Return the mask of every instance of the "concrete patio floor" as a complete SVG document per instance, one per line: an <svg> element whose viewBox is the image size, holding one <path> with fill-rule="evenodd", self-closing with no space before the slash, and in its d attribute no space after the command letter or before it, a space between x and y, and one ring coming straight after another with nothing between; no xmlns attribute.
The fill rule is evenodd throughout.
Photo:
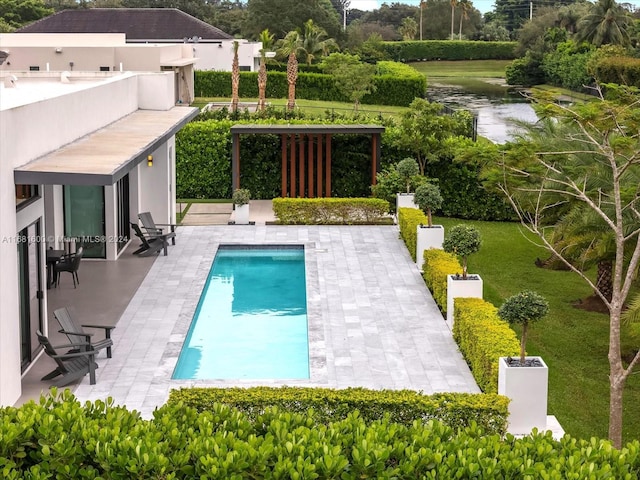
<svg viewBox="0 0 640 480"><path fill-rule="evenodd" d="M264 225L264 217L255 216L256 225L181 226L178 230L176 246L170 246L168 256L146 259L131 255L131 246L118 262L83 262L80 274L81 285L74 290L70 281L49 292L50 333L59 329L51 313L59 306L71 306L84 323L118 323L113 335L115 344L112 360L100 354L96 385L89 385L88 377L71 387L80 401L113 397L116 403L138 410L147 418L167 400L170 389L194 385L230 386L269 385L300 385L339 388L359 386L377 389L411 389L425 392L480 392L420 274L399 237L396 226L286 226ZM244 244L304 244L305 250L311 376L309 380L269 381L194 381L172 380L171 376L218 246L225 243ZM41 357L23 379L23 395L19 403L38 397L47 384L38 379L56 366L49 357Z"/></svg>

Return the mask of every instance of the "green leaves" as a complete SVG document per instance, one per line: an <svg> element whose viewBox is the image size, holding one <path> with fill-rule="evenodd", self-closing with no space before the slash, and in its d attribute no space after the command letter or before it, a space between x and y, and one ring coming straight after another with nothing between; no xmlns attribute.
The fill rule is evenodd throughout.
<svg viewBox="0 0 640 480"><path fill-rule="evenodd" d="M524 291L510 297L503 303L498 312L499 317L509 323L519 324L532 323L538 321L547 315L549 306L547 301L540 295L532 291Z"/></svg>

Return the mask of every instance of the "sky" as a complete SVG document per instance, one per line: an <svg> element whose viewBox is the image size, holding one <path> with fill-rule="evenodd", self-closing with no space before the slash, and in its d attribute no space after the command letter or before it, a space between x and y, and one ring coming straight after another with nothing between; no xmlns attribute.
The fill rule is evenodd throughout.
<svg viewBox="0 0 640 480"><path fill-rule="evenodd" d="M373 10L379 8L384 3L390 4L395 2L418 6L419 4L419 0L351 0L350 4L350 8L362 10ZM475 8L477 9L483 14L493 10L494 2L496 0L471 0ZM640 0L615 0L619 3L629 3L636 6L637 9L640 5ZM534 9L536 0L534 0Z"/></svg>

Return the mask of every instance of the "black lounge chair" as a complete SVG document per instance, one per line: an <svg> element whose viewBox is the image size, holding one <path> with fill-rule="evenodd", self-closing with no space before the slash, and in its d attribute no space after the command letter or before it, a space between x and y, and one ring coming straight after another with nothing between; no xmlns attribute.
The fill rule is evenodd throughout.
<svg viewBox="0 0 640 480"><path fill-rule="evenodd" d="M132 253L136 254L140 254L141 256L145 256L157 253L161 250L165 251L163 256L167 256L168 239L175 237L175 233L171 232L164 234L144 234L136 223L131 222L131 226L136 236L140 239L141 243L140 248Z"/></svg>
<svg viewBox="0 0 640 480"><path fill-rule="evenodd" d="M54 265L55 281L56 288L58 286L61 272L68 272L72 274L74 288L76 288L76 284L79 284L78 272L84 249L83 247L79 247L75 253L67 254L62 256L60 261Z"/></svg>
<svg viewBox="0 0 640 480"><path fill-rule="evenodd" d="M160 227L170 227L170 233L173 233L174 235L170 237L173 245L175 245L175 228L178 226L175 224L159 224L155 223L152 216L150 212L143 212L138 215L142 225L142 228L147 235L161 235L164 233L164 229Z"/></svg>
<svg viewBox="0 0 640 480"><path fill-rule="evenodd" d="M111 338L111 332L116 326L111 326L88 324L80 324L75 321L66 307L54 310L54 316L62 329L58 331L66 335L70 343L78 346L75 350L79 351L82 346L89 344L91 349L97 352L106 348L107 358L112 358L112 351L113 341ZM103 329L106 337L102 340L92 341L93 333L86 332L83 327L98 329Z"/></svg>
<svg viewBox="0 0 640 480"><path fill-rule="evenodd" d="M95 361L95 351L90 349L90 344L81 345L73 344L54 346L50 343L49 339L39 331L36 332L40 344L43 346L45 353L57 363L57 368L45 376L41 380L50 380L58 376L62 376L54 382L54 386L61 387L69 384L84 377L88 372L90 376L90 385L96 384L95 374L95 370L98 366ZM59 354L57 349L64 349L70 347L82 349L79 351L75 351Z"/></svg>

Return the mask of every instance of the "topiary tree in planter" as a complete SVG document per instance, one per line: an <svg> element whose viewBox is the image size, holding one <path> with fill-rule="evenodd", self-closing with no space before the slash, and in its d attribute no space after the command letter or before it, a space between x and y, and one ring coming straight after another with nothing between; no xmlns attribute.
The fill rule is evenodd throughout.
<svg viewBox="0 0 640 480"><path fill-rule="evenodd" d="M402 182L406 185L407 191L406 193L410 193L412 181L412 177L419 175L420 171L419 165L416 160L410 157L406 157L398 163L396 167L397 171L400 176Z"/></svg>
<svg viewBox="0 0 640 480"><path fill-rule="evenodd" d="M427 217L428 223L428 227L433 227L432 218L432 211L441 207L443 200L439 187L431 183L423 183L416 188L414 195L414 203L424 212Z"/></svg>
<svg viewBox="0 0 640 480"><path fill-rule="evenodd" d="M467 257L479 250L481 243L480 233L475 227L461 224L451 228L443 243L443 251L455 254L461 257L463 270L462 279L467 280Z"/></svg>
<svg viewBox="0 0 640 480"><path fill-rule="evenodd" d="M503 304L498 311L498 316L510 324L522 324L522 331L520 347L520 364L525 365L525 349L529 324L538 321L548 314L548 303L545 298L533 291L524 291L508 298Z"/></svg>
<svg viewBox="0 0 640 480"><path fill-rule="evenodd" d="M250 190L246 189L239 188L234 191L232 197L232 201L234 205L245 205L249 203L250 199Z"/></svg>

